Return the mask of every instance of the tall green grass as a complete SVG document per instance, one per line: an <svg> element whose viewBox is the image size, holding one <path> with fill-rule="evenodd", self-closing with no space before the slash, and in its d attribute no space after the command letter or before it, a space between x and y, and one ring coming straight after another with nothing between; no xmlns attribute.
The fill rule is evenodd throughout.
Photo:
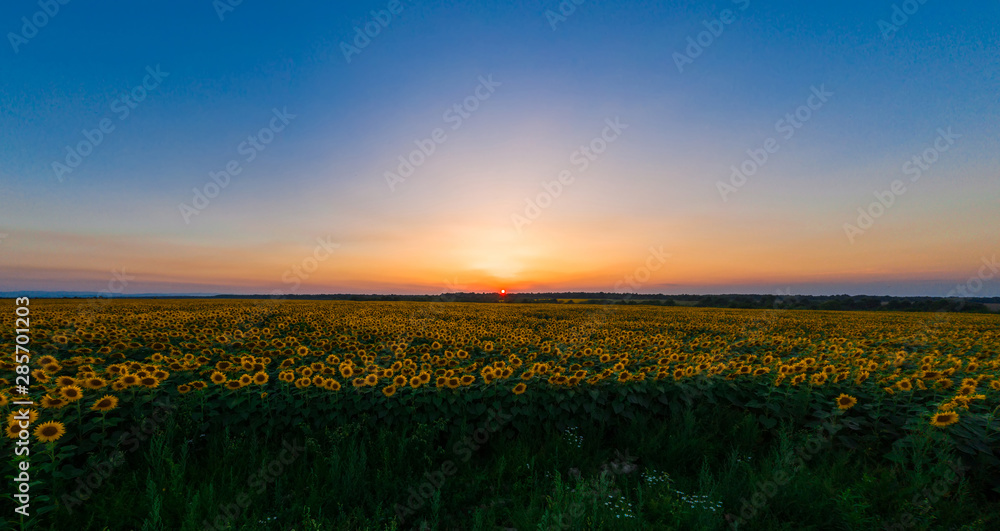
<svg viewBox="0 0 1000 531"><path fill-rule="evenodd" d="M352 530L428 529L446 530L629 529L955 529L984 530L1000 528L1000 504L995 493L974 481L974 475L949 473L948 463L958 458L951 448L918 437L895 462L882 457L893 441L870 438L883 447L847 449L834 437L820 443L817 429L785 422L766 429L757 417L737 407L695 403L676 407L668 417L637 415L633 422L607 427L587 423L560 429L550 425L501 423L495 432L476 432L481 425L459 416L430 423L397 423L384 428L360 418L345 424L301 423L290 429L249 430L238 425L201 435L180 411L175 422L166 422L140 450L131 453L87 499L70 512L62 505L45 515L37 529L112 529L179 530L226 529L275 530L341 529ZM68 481L52 483L53 499L74 486ZM800 468L789 466L789 456L809 455ZM787 484L770 486L780 471L787 471ZM9 527L19 529L20 522L8 520Z"/></svg>

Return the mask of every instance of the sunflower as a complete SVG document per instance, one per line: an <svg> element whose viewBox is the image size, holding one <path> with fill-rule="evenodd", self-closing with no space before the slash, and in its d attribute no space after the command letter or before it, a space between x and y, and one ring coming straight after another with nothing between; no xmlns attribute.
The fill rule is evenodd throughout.
<svg viewBox="0 0 1000 531"><path fill-rule="evenodd" d="M127 374L120 379L121 384L127 387L130 387L139 384L139 379L136 375Z"/></svg>
<svg viewBox="0 0 1000 531"><path fill-rule="evenodd" d="M791 383L794 387L800 384L806 379L806 375L804 374L797 374L792 378Z"/></svg>
<svg viewBox="0 0 1000 531"><path fill-rule="evenodd" d="M262 385L266 384L269 380L269 375L265 372L261 371L256 373L253 377L253 382L258 385Z"/></svg>
<svg viewBox="0 0 1000 531"><path fill-rule="evenodd" d="M912 390L912 382L908 379L904 379L896 382L895 387L902 391L908 391Z"/></svg>
<svg viewBox="0 0 1000 531"><path fill-rule="evenodd" d="M382 389L382 393L387 397L391 397L396 393L396 389L395 385L390 385L388 386L387 386Z"/></svg>
<svg viewBox="0 0 1000 531"><path fill-rule="evenodd" d="M449 389L453 389L457 388L460 384L460 382L459 378L453 377L447 379L447 381L446 385Z"/></svg>
<svg viewBox="0 0 1000 531"><path fill-rule="evenodd" d="M352 379L352 385L353 387L358 388L362 387L366 385L365 380L364 378L359 377Z"/></svg>
<svg viewBox="0 0 1000 531"><path fill-rule="evenodd" d="M42 407L49 408L55 408L57 409L63 407L69 403L61 397L53 397L49 395L45 395L41 400Z"/></svg>
<svg viewBox="0 0 1000 531"><path fill-rule="evenodd" d="M934 414L930 422L934 427L944 427L956 423L959 419L959 415L953 411L948 410Z"/></svg>
<svg viewBox="0 0 1000 531"><path fill-rule="evenodd" d="M225 387L228 389L233 390L241 388L243 386L239 380L230 380L225 383Z"/></svg>
<svg viewBox="0 0 1000 531"><path fill-rule="evenodd" d="M994 380L990 382L990 387L994 390L1000 391L1000 380Z"/></svg>
<svg viewBox="0 0 1000 531"><path fill-rule="evenodd" d="M226 375L219 371L215 371L211 374L210 379L214 384L221 384L226 383L227 379Z"/></svg>
<svg viewBox="0 0 1000 531"><path fill-rule="evenodd" d="M99 377L94 377L86 379L85 384L86 387L93 390L100 389L107 385L107 382L103 379Z"/></svg>
<svg viewBox="0 0 1000 531"><path fill-rule="evenodd" d="M155 377L150 376L139 379L139 383L145 387L151 389L158 387L160 383Z"/></svg>
<svg viewBox="0 0 1000 531"><path fill-rule="evenodd" d="M189 392L190 392L191 388L189 385L185 384L181 384L177 386L177 389L180 394L185 394Z"/></svg>
<svg viewBox="0 0 1000 531"><path fill-rule="evenodd" d="M58 440L66 431L65 426L61 423L57 421L51 421L40 424L34 431L34 434L40 442L50 442Z"/></svg>
<svg viewBox="0 0 1000 531"><path fill-rule="evenodd" d="M378 377L374 374L369 374L368 376L364 378L364 381L365 385L372 386L376 385L378 382Z"/></svg>
<svg viewBox="0 0 1000 531"><path fill-rule="evenodd" d="M118 405L119 401L117 397L110 395L106 395L93 403L90 409L94 411L106 412L115 409Z"/></svg>
<svg viewBox="0 0 1000 531"><path fill-rule="evenodd" d="M511 390L515 395L519 395L525 392L525 391L527 387L525 383L521 382L514 386L515 387Z"/></svg>
<svg viewBox="0 0 1000 531"><path fill-rule="evenodd" d="M847 410L854 406L857 402L856 398L846 394L841 394L836 400L838 408L842 410Z"/></svg>
<svg viewBox="0 0 1000 531"><path fill-rule="evenodd" d="M409 383L411 387L415 389L420 387L422 383L421 378L418 376L414 376L409 379Z"/></svg>
<svg viewBox="0 0 1000 531"><path fill-rule="evenodd" d="M8 424L5 432L7 437L13 439L18 439L21 431L22 431L19 425L15 424Z"/></svg>
<svg viewBox="0 0 1000 531"><path fill-rule="evenodd" d="M73 385L64 387L59 390L60 395L69 402L73 402L82 398L82 390L78 386Z"/></svg>
<svg viewBox="0 0 1000 531"><path fill-rule="evenodd" d="M337 381L333 379L329 379L326 384L326 388L332 391L339 391L341 388L341 384Z"/></svg>
<svg viewBox="0 0 1000 531"><path fill-rule="evenodd" d="M240 376L239 380L238 380L241 386L245 386L250 384L252 380L251 376L247 374L244 374Z"/></svg>
<svg viewBox="0 0 1000 531"><path fill-rule="evenodd" d="M468 386L474 383L475 381L475 376L474 376L470 374L466 374L468 375L463 375L460 379L460 384L463 386Z"/></svg>
<svg viewBox="0 0 1000 531"><path fill-rule="evenodd" d="M939 408L942 411L949 411L953 410L961 404L953 400L948 402L947 402L940 405Z"/></svg>

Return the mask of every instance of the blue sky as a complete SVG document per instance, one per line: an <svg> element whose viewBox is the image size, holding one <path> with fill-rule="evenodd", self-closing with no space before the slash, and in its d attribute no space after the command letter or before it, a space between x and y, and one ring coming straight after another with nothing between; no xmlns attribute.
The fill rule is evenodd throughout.
<svg viewBox="0 0 1000 531"><path fill-rule="evenodd" d="M1000 5L884 2L741 2L583 2L552 28L550 12L559 12L560 2L400 2L401 9L348 63L341 46L391 2L335 4L244 2L219 16L212 1L67 3L26 42L11 43L40 8L37 2L9 2L0 7L0 27L8 35L0 56L0 208L0 289L95 289L118 266L135 270L137 291L259 292L291 287L282 274L310 254L316 237L340 241L339 252L295 288L307 292L441 292L444 278L457 278L471 289L608 289L643 260L649 245L671 248L675 260L638 289L647 292L767 291L800 286L802 291L944 295L997 252L998 120ZM844 233L877 191L888 189L905 162L933 145L939 128L950 128L961 137L868 231L853 240ZM599 135L606 120L618 116L629 128L531 224L514 230L525 203L568 166L570 153ZM449 128L442 113L473 95L483 76L500 84L407 181L391 189L383 176L437 127ZM782 144L759 173L723 200L717 185L770 136ZM207 207L186 220L178 209L234 158L243 169ZM79 167L57 179L52 166L106 118L115 126ZM238 152L240 144L269 123L275 108L296 116L250 163ZM815 86L834 94L787 140L776 134L775 123L804 104ZM157 67L169 74L122 120L110 105ZM675 57L706 29L705 20L723 31L679 72ZM892 21L895 6L919 6L888 40L878 21ZM986 283L980 295L1000 295L998 281ZM731 24L713 23L731 9Z"/></svg>

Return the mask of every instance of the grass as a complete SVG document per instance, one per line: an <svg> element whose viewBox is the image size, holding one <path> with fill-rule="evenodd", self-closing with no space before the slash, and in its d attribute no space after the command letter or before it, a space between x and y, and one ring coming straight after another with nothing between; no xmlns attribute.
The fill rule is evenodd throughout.
<svg viewBox="0 0 1000 531"><path fill-rule="evenodd" d="M623 430L585 424L560 430L537 424L520 431L500 421L485 431L463 418L372 429L368 418L337 426L303 423L283 432L252 433L237 426L201 436L182 412L160 429L72 511L58 506L37 529L130 529L155 530L238 529L263 530L519 529L878 529L995 529L1000 523L997 497L946 468L956 456L940 445L912 445L904 463L888 462L877 453L839 447L835 435L823 443L822 432L782 423L768 430L740 408L697 404L676 408L668 418L638 417ZM70 493L72 485L55 485L53 491ZM775 483L780 472L788 477L783 486Z"/></svg>

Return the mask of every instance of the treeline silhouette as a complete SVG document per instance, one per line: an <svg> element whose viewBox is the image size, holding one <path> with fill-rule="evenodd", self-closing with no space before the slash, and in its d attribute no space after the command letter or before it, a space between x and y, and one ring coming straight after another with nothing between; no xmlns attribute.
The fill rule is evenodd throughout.
<svg viewBox="0 0 1000 531"><path fill-rule="evenodd" d="M851 295L818 296L810 295L794 295L790 296L734 294L722 295L680 295L597 292L513 293L502 296L497 293L446 293L439 295L324 294L320 295L218 295L213 298L246 299L318 300L381 301L461 302L533 304L545 303L638 305L754 309L789 309L843 311L877 311L954 312L988 313L990 309L985 304L1000 304L1000 297L958 298L926 297L906 297Z"/></svg>

